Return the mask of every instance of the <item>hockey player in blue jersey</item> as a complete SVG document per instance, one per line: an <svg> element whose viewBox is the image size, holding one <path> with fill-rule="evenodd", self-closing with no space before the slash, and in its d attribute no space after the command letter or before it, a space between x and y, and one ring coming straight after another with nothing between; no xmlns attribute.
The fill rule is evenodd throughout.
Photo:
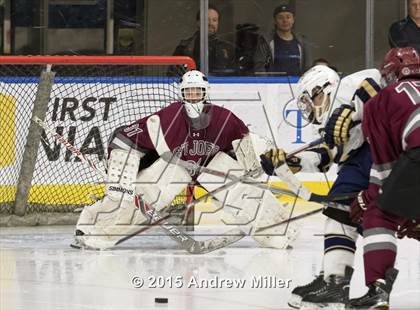
<svg viewBox="0 0 420 310"><path fill-rule="evenodd" d="M343 310L348 297L348 287L353 269L352 269L356 247L355 243L358 236L357 225L350 220L350 205L355 198L349 198L339 201L340 205L336 208L329 205L322 211L326 217L324 232L324 251L322 271L311 283L295 288L289 301L289 306L300 309L316 309L336 307ZM318 65L308 70L300 79L297 86L297 97L298 105L304 115L312 124L316 132L324 128L329 118L335 118L345 106L354 105L359 113L363 103L375 95L380 89L380 71L373 69L360 71L341 79L335 71L324 65ZM266 173L271 175L276 174L276 169L286 163L293 172L326 172L333 163L338 164L338 175L329 193L330 196L343 193L356 193L368 187L370 168L372 163L368 145L364 141L360 125L356 125L350 131L350 138L348 142L338 148L332 145L324 144L286 160L286 153L280 149L272 149L261 157L261 163ZM327 137L332 136L327 131ZM326 130L330 130L327 125Z"/></svg>

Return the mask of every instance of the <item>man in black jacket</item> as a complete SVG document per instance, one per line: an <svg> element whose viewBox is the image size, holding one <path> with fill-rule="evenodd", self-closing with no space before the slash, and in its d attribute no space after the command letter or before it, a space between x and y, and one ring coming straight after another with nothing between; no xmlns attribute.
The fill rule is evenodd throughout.
<svg viewBox="0 0 420 310"><path fill-rule="evenodd" d="M388 36L391 48L398 47L407 47L409 46L414 47L420 54L420 0L407 0L408 10L408 16L404 19L396 22L391 25Z"/></svg>
<svg viewBox="0 0 420 310"><path fill-rule="evenodd" d="M220 13L216 7L209 5L208 14L208 34L209 36L208 41L209 73L216 75L222 75L236 72L235 71L235 61L234 46L228 42L220 39L217 35L219 24ZM180 41L173 54L177 56L189 56L194 59L198 67L200 67L200 31L198 30L189 38ZM198 11L197 16L197 20L199 23L200 14Z"/></svg>

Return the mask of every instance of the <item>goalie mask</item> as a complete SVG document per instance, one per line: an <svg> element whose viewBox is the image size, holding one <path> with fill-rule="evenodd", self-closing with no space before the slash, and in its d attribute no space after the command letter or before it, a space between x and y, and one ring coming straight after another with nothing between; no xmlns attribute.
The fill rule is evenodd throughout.
<svg viewBox="0 0 420 310"><path fill-rule="evenodd" d="M195 119L199 117L203 111L205 103L208 98L208 91L209 85L207 77L201 72L196 70L192 70L184 74L181 79L179 88L180 90L180 96L185 108L187 114L191 119Z"/></svg>
<svg viewBox="0 0 420 310"><path fill-rule="evenodd" d="M310 122L318 124L322 124L326 113L327 113L336 94L340 80L338 74L330 68L324 65L317 65L308 70L300 79L297 86L297 104L302 113L303 117Z"/></svg>

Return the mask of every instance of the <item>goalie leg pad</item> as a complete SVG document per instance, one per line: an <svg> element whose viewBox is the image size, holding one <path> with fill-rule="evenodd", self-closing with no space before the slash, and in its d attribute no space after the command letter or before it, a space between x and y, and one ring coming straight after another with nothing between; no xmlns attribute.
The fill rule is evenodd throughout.
<svg viewBox="0 0 420 310"><path fill-rule="evenodd" d="M259 228L267 227L286 220L290 218L291 213L270 191L265 190L260 209L255 224L255 229L252 237L261 245L265 247L269 247L281 249L285 249L298 237L299 231L299 227L297 224L288 222L278 225L276 225L268 229L261 231L260 233L256 232Z"/></svg>
<svg viewBox="0 0 420 310"><path fill-rule="evenodd" d="M132 151L128 151L120 149L115 149L111 151L108 163L108 170L106 183L105 194L108 198L114 201L118 201L122 200L127 201L134 201L135 187L134 183L138 172L140 160L140 153L133 150Z"/></svg>
<svg viewBox="0 0 420 310"><path fill-rule="evenodd" d="M139 224L144 224L148 221L135 206L134 201L134 192L135 188L134 184L139 166L140 156L138 152L131 152L124 150L116 149L111 151L105 190L105 197L92 205L84 208L79 218L76 228L76 238L78 242L92 248L104 249L113 246L117 241L126 236L133 233L139 229Z"/></svg>
<svg viewBox="0 0 420 310"><path fill-rule="evenodd" d="M237 184L213 195L224 205L221 217L222 221L228 225L247 225L252 223L253 227L251 236L264 247L286 248L288 244L296 238L298 230L295 225L289 224L284 224L270 228L260 233L254 233L258 228L268 226L279 222L289 218L289 213L270 191L259 189L247 184L237 183ZM207 166L208 168L232 174L239 177L245 173L240 164L225 153L219 152ZM201 185L210 191L215 190L230 181L223 177L203 173L197 178Z"/></svg>
<svg viewBox="0 0 420 310"><path fill-rule="evenodd" d="M76 226L76 241L83 246L95 249L104 249L112 247L121 239L136 232L144 225L148 224L149 220L142 214L140 210L135 207L134 202L123 201L118 202L108 199L106 196L104 199L84 208L81 214L78 222Z"/></svg>
<svg viewBox="0 0 420 310"><path fill-rule="evenodd" d="M235 160L224 152L218 152L210 162L208 163L207 168L215 170L238 177L242 176L245 172L244 168ZM202 173L198 176L197 181L208 191L213 191L217 189L230 181L230 180L223 176L218 176L206 173ZM223 191L213 195L220 201L224 201L227 191ZM233 187L229 187L228 190L234 189Z"/></svg>
<svg viewBox="0 0 420 310"><path fill-rule="evenodd" d="M162 159L158 159L149 167L143 170L138 174L136 184L136 193L142 196L145 202L158 211L169 205L172 201L180 192L186 188L191 181L191 177L187 171L187 170L175 164L170 164Z"/></svg>

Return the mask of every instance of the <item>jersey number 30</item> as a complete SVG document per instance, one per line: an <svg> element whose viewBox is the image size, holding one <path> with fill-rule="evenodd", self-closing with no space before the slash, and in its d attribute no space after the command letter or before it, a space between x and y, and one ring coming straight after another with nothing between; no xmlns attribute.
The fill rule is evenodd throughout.
<svg viewBox="0 0 420 310"><path fill-rule="evenodd" d="M410 99L413 103L415 105L419 104L420 102L420 90L419 92L420 85L420 81L406 81L401 83L396 87L397 94L398 93L400 93L405 92Z"/></svg>

